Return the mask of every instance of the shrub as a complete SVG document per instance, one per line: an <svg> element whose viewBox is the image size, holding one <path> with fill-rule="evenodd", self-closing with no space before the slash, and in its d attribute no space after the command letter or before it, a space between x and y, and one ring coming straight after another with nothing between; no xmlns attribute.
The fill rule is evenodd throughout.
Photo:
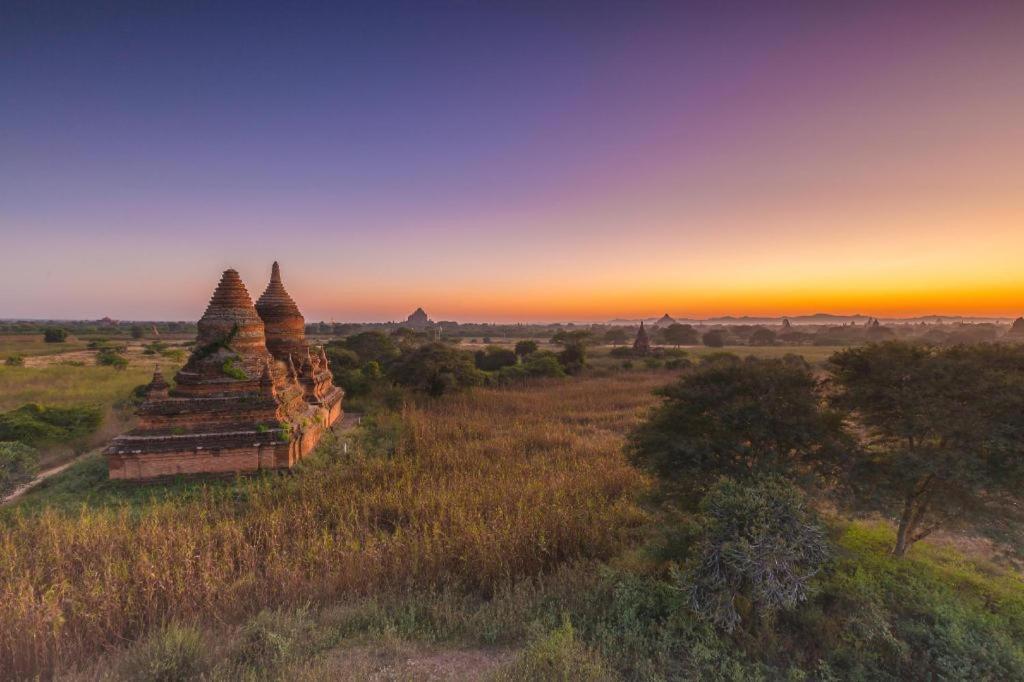
<svg viewBox="0 0 1024 682"><path fill-rule="evenodd" d="M196 628L173 625L167 627L135 645L129 650L121 664L119 672L125 679L158 682L174 682L200 677L209 667L200 632Z"/></svg>
<svg viewBox="0 0 1024 682"><path fill-rule="evenodd" d="M632 348L627 346L623 346L619 347L616 347L609 351L609 356L616 358L631 358L634 356L634 352Z"/></svg>
<svg viewBox="0 0 1024 682"><path fill-rule="evenodd" d="M498 672L497 680L519 681L546 680L569 682L575 680L613 680L617 677L607 668L599 656L580 642L568 617L563 614L563 621L561 626L531 643L517 659Z"/></svg>
<svg viewBox="0 0 1024 682"><path fill-rule="evenodd" d="M9 493L19 485L32 479L38 470L38 453L32 448L22 443L14 441L0 441L0 498Z"/></svg>
<svg viewBox="0 0 1024 682"><path fill-rule="evenodd" d="M708 347L724 347L726 337L725 332L721 330L712 330L705 333L702 337L703 344Z"/></svg>
<svg viewBox="0 0 1024 682"><path fill-rule="evenodd" d="M98 353L96 357L96 364L102 366L111 366L118 370L126 369L128 365L127 359L116 350L111 348L103 348Z"/></svg>
<svg viewBox="0 0 1024 682"><path fill-rule="evenodd" d="M683 578L691 606L695 612L730 632L745 619L740 610L750 610L748 626L769 624L777 611L791 609L808 598L811 590L811 580L822 568L831 554L824 530L796 487L779 477L771 477L746 486L726 479L711 489L700 505L704 528L690 567Z"/></svg>
<svg viewBox="0 0 1024 682"><path fill-rule="evenodd" d="M61 328L47 328L44 333L44 342L49 343L61 343L66 341L68 335L67 331Z"/></svg>
<svg viewBox="0 0 1024 682"><path fill-rule="evenodd" d="M484 374L474 366L473 355L442 343L435 343L426 344L407 353L397 360L391 371L391 375L397 383L434 396L438 396L451 391L483 384Z"/></svg>
<svg viewBox="0 0 1024 682"><path fill-rule="evenodd" d="M517 355L513 350L497 346L489 346L485 349L476 351L474 355L475 364L478 369L485 371L496 371L504 367L517 364Z"/></svg>
<svg viewBox="0 0 1024 682"><path fill-rule="evenodd" d="M515 355L520 358L524 358L538 351L538 344L532 340L522 340L516 343L514 351Z"/></svg>
<svg viewBox="0 0 1024 682"><path fill-rule="evenodd" d="M5 366L24 366L24 358L20 355L15 354L7 357L5 361Z"/></svg>
<svg viewBox="0 0 1024 682"><path fill-rule="evenodd" d="M102 420L102 413L98 407L47 407L32 403L0 415L0 441L19 441L28 445L37 445L64 442L84 437L94 432Z"/></svg>
<svg viewBox="0 0 1024 682"><path fill-rule="evenodd" d="M243 368L236 364L235 358L229 358L224 361L221 367L222 372L227 376L239 380L248 380L249 378Z"/></svg>

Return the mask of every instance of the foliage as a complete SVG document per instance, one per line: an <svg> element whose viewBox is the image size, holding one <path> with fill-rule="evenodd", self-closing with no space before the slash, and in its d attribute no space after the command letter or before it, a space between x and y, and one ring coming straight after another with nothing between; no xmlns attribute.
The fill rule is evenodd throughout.
<svg viewBox="0 0 1024 682"><path fill-rule="evenodd" d="M557 378L567 376L556 355L549 351L538 351L525 358L521 364L504 367L500 370L498 375L499 383L504 384L518 382L533 378Z"/></svg>
<svg viewBox="0 0 1024 682"><path fill-rule="evenodd" d="M777 337L774 331L766 328L757 328L751 335L749 339L749 345L756 346L768 346L773 345L777 342Z"/></svg>
<svg viewBox="0 0 1024 682"><path fill-rule="evenodd" d="M68 332L62 328L47 328L44 333L44 341L47 343L61 343L67 340Z"/></svg>
<svg viewBox="0 0 1024 682"><path fill-rule="evenodd" d="M721 330L711 330L702 335L702 343L706 346L716 348L724 347L726 338L725 332Z"/></svg>
<svg viewBox="0 0 1024 682"><path fill-rule="evenodd" d="M341 347L354 352L362 363L374 361L384 365L398 357L400 350L393 338L379 331L367 331L345 338L341 343ZM338 342L331 342L328 347L336 346Z"/></svg>
<svg viewBox="0 0 1024 682"><path fill-rule="evenodd" d="M228 357L221 366L221 371L227 376L239 380L248 380L249 377L243 368L236 363L236 357Z"/></svg>
<svg viewBox="0 0 1024 682"><path fill-rule="evenodd" d="M538 345L536 341L528 339L519 341L515 344L514 351L515 355L520 358L524 358L529 355L538 351Z"/></svg>
<svg viewBox="0 0 1024 682"><path fill-rule="evenodd" d="M936 348L900 341L838 351L829 362L835 388L834 404L851 412L868 435L868 449L849 472L859 505L880 509L900 519L894 552L897 556L938 528L971 525L980 530L1005 533L1007 521L1020 520L1020 504L1024 497L1024 347L985 344Z"/></svg>
<svg viewBox="0 0 1024 682"><path fill-rule="evenodd" d="M0 498L11 492L15 487L31 480L38 470L38 454L35 449L20 442L12 441L0 441Z"/></svg>
<svg viewBox="0 0 1024 682"><path fill-rule="evenodd" d="M133 339L142 339L145 335L145 331L143 327L139 325L132 325L130 330L130 334Z"/></svg>
<svg viewBox="0 0 1024 682"><path fill-rule="evenodd" d="M475 367L472 354L445 344L436 342L424 345L401 356L394 364L389 373L396 383L433 396L439 396L445 393L482 384L484 379L483 373Z"/></svg>
<svg viewBox="0 0 1024 682"><path fill-rule="evenodd" d="M616 679L615 675L608 669L598 655L588 649L578 638L568 617L564 615L562 625L534 641L521 653L517 659L496 674L496 680L523 681L543 680L566 682L577 680L599 681Z"/></svg>
<svg viewBox="0 0 1024 682"><path fill-rule="evenodd" d="M800 491L781 477L767 477L747 486L725 479L712 488L701 502L702 534L684 580L690 604L694 611L729 632L744 621L743 611L749 611L747 627L769 627L777 611L792 609L807 599L811 591L811 579L821 571L830 553L824 530L806 504Z"/></svg>
<svg viewBox="0 0 1024 682"><path fill-rule="evenodd" d="M683 374L676 382L656 391L665 400L631 436L630 451L632 461L658 475L666 483L684 490L697 490L722 475L742 479L758 474L779 473L795 476L830 473L834 468L843 438L840 416L822 408L820 386L805 364L782 359L739 358L727 354L711 356Z"/></svg>
<svg viewBox="0 0 1024 682"><path fill-rule="evenodd" d="M474 355L475 364L478 369L485 371L496 371L508 366L517 364L517 355L513 350L498 346L488 346L486 349L478 350Z"/></svg>
<svg viewBox="0 0 1024 682"><path fill-rule="evenodd" d="M24 358L20 355L15 354L7 357L4 364L9 367L13 367L24 366Z"/></svg>
<svg viewBox="0 0 1024 682"><path fill-rule="evenodd" d="M16 409L0 414L0 441L15 441L34 446L72 441L83 438L97 429L102 421L102 414L99 408L90 406L70 407L60 407L44 406L30 403Z"/></svg>
<svg viewBox="0 0 1024 682"><path fill-rule="evenodd" d="M123 370L127 368L128 364L128 360L116 350L112 348L104 348L97 353L96 360L97 365L102 366L109 366L119 370Z"/></svg>
<svg viewBox="0 0 1024 682"><path fill-rule="evenodd" d="M685 345L696 345L699 341L699 336L697 330L687 324L674 323L660 331L659 335L664 342L670 345L676 346Z"/></svg>
<svg viewBox="0 0 1024 682"><path fill-rule="evenodd" d="M552 337L551 342L563 346L563 351L559 353L558 358L565 372L569 374L575 374L581 371L586 364L586 346L592 342L592 332L585 330L576 330L574 331L560 331Z"/></svg>
<svg viewBox="0 0 1024 682"><path fill-rule="evenodd" d="M627 330L618 326L614 326L607 330L602 337L604 342L612 344L616 346L625 343L629 340L629 336Z"/></svg>

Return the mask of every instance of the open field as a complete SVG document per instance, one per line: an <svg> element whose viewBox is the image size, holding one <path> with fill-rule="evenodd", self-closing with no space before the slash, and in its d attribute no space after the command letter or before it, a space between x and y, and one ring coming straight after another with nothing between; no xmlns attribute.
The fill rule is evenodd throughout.
<svg viewBox="0 0 1024 682"><path fill-rule="evenodd" d="M110 367L87 366L52 365L45 367L10 367L0 366L0 410L8 410L30 402L61 406L85 404L111 405L117 401L128 398L133 388L152 379L152 367L132 366L120 371Z"/></svg>
<svg viewBox="0 0 1024 682"><path fill-rule="evenodd" d="M71 351L82 350L86 348L88 341L70 335L65 342L59 343L45 343L42 334L0 334L0 362L12 355L20 355L26 357L42 356L59 354Z"/></svg>
<svg viewBox="0 0 1024 682"><path fill-rule="evenodd" d="M293 477L273 476L205 487L201 496L161 501L130 512L107 509L5 515L0 544L0 670L49 672L175 619L237 621L264 608L420 589L492 594L510 581L544 572L568 560L609 557L621 551L644 516L630 499L644 484L643 478L623 461L622 436L652 401L651 388L665 381L666 373L631 375L580 382L556 382L516 391L479 391L366 426L361 446L346 458L329 443Z"/></svg>
<svg viewBox="0 0 1024 682"><path fill-rule="evenodd" d="M635 370L544 382L512 389L479 389L379 414L342 440L327 441L293 473L234 480L189 480L139 487L106 482L102 458L87 457L0 512L0 677L75 672L84 678L155 679L153 670L172 670L163 679L202 675L207 679L414 679L432 674L471 679L661 679L775 679L787 671L834 670L837 676L871 678L877 670L909 671L932 650L943 655L923 669L946 679L970 665L980 679L1009 679L1024 668L1024 582L1013 571L936 544L921 543L902 561L888 556L894 532L887 523L829 522L838 553L811 603L781 620L779 640L738 645L692 615L659 554L668 524L643 503L650 482L624 459L624 437L656 400L650 392L674 378L675 372Z"/></svg>

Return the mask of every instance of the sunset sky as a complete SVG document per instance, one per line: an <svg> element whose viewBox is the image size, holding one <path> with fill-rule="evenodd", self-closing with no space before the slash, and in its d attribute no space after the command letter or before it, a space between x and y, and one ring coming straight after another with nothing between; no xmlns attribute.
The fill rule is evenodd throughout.
<svg viewBox="0 0 1024 682"><path fill-rule="evenodd" d="M681 317L817 313L1018 315L1024 312L1024 2L729 3L471 0L345 3L3 1L0 14L0 318L196 319L225 267L236 267L255 298L264 288L274 259L308 320L390 320L423 306L433 318L481 321L601 320L670 314Z"/></svg>

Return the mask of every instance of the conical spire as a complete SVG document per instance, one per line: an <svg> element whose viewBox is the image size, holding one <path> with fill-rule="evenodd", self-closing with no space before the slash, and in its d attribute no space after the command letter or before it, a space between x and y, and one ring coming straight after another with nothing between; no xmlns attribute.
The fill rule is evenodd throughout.
<svg viewBox="0 0 1024 682"><path fill-rule="evenodd" d="M294 301L283 286L279 264L274 261L269 284L255 305L256 310L265 324L267 348L275 358L283 359L288 353L299 353L305 343L305 323L301 313Z"/></svg>
<svg viewBox="0 0 1024 682"><path fill-rule="evenodd" d="M223 345L245 357L258 357L266 354L264 326L254 307L250 296L236 270L228 268L223 274L198 325L197 351L203 349L204 354L212 345ZM248 368L251 373L259 371L259 364Z"/></svg>

